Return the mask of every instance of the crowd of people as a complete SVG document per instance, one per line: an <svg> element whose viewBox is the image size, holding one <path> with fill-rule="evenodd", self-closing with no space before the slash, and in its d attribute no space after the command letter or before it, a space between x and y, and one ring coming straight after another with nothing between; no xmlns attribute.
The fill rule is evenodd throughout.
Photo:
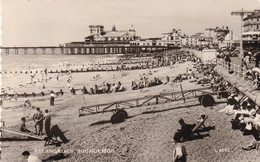
<svg viewBox="0 0 260 162"><path fill-rule="evenodd" d="M260 133L260 111L259 106L258 106L251 100L247 97L246 96L242 97L239 97L236 91L234 91L228 96L227 105L224 109L223 109L218 112L224 112L228 115L233 115L233 117L231 121L232 127L232 129L237 130L241 130L243 133L243 135L253 135L255 139L255 142L245 147L242 149L247 150L256 149L256 145L260 139L259 137Z"/></svg>
<svg viewBox="0 0 260 162"><path fill-rule="evenodd" d="M162 81L159 79L155 77L152 79L148 79L150 78L144 75L142 75L140 80L139 82L135 81L132 81L131 85L131 89L134 90L142 89L146 87L151 87L156 86L162 84Z"/></svg>
<svg viewBox="0 0 260 162"><path fill-rule="evenodd" d="M116 83L103 83L103 85L99 85L95 84L94 87L89 88L89 90L84 86L82 90L82 93L85 94L91 94L89 95L98 94L108 93L117 92L121 92L126 90L126 89L123 84L120 81Z"/></svg>
<svg viewBox="0 0 260 162"><path fill-rule="evenodd" d="M33 115L32 120L34 121L35 133L37 135L43 135L43 124L45 120L45 132L47 136L50 136L51 120L51 113L50 115L48 109L45 110L45 114L44 115L38 106L36 109L36 111ZM20 131L23 132L29 133L33 131L28 130L26 126L26 119L27 118L23 117L21 119Z"/></svg>

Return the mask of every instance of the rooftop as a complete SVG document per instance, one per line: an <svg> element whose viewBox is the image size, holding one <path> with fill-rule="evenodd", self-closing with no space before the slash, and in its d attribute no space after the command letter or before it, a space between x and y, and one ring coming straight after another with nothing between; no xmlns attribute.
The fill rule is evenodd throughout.
<svg viewBox="0 0 260 162"><path fill-rule="evenodd" d="M252 14L243 19L244 21L252 18L260 18L260 10L254 10L256 11Z"/></svg>

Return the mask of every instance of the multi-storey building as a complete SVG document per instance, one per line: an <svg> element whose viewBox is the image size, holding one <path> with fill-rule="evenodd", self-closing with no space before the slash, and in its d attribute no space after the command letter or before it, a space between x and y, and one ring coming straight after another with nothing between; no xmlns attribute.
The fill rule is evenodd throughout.
<svg viewBox="0 0 260 162"><path fill-rule="evenodd" d="M219 45L217 46L220 48L230 48L234 43L233 35L233 31L229 30L228 26L224 27L225 26L221 27L216 27L215 32L214 30L215 36L213 40L214 43Z"/></svg>
<svg viewBox="0 0 260 162"><path fill-rule="evenodd" d="M243 33L242 37L243 43L244 48L252 48L259 49L260 47L260 9L256 10L254 10L254 12L250 15L249 15L243 19Z"/></svg>
<svg viewBox="0 0 260 162"><path fill-rule="evenodd" d="M180 47L182 44L182 40L183 36L181 34L181 30L179 30L173 29L171 32L167 33L163 33L161 37L156 38L152 38L142 39L131 41L131 45L142 46L157 46L174 47Z"/></svg>

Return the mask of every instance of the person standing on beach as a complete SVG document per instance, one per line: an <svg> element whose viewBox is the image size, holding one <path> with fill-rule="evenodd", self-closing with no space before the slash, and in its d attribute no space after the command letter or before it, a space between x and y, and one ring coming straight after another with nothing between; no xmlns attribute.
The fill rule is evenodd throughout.
<svg viewBox="0 0 260 162"><path fill-rule="evenodd" d="M39 135L42 133L43 121L43 117L44 117L42 113L41 112L40 108L39 107L37 108L36 109L37 112L33 115L33 121L35 122L35 126L36 134Z"/></svg>
<svg viewBox="0 0 260 162"><path fill-rule="evenodd" d="M250 55L249 57L248 53L245 52L243 60L244 62L245 67L247 70L249 65L249 61Z"/></svg>
<svg viewBox="0 0 260 162"><path fill-rule="evenodd" d="M51 90L50 97L50 106L54 106L55 96L54 92L52 91Z"/></svg>
<svg viewBox="0 0 260 162"><path fill-rule="evenodd" d="M47 76L48 70L47 72L47 68L44 69L45 76Z"/></svg>
<svg viewBox="0 0 260 162"><path fill-rule="evenodd" d="M14 97L15 101L17 101L18 95L15 91L14 93Z"/></svg>
<svg viewBox="0 0 260 162"><path fill-rule="evenodd" d="M51 113L50 115L47 109L45 111L45 117L44 115L45 123L45 131L48 137L50 136L51 121Z"/></svg>
<svg viewBox="0 0 260 162"><path fill-rule="evenodd" d="M226 53L225 54L224 58L226 62L228 65L228 70L230 70L231 64L231 60L228 52Z"/></svg>
<svg viewBox="0 0 260 162"><path fill-rule="evenodd" d="M255 67L259 68L260 54L260 52L257 52L255 55Z"/></svg>

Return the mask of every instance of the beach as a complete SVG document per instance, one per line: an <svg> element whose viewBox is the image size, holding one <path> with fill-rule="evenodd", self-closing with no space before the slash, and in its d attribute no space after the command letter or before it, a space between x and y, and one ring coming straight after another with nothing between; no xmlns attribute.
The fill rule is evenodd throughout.
<svg viewBox="0 0 260 162"><path fill-rule="evenodd" d="M54 106L49 106L49 95L38 97L29 97L32 104L36 107L40 107L43 111L48 109L52 115L52 125L57 124L62 131L65 131L65 135L70 141L60 147L53 145L44 146L44 141L33 140L21 136L3 132L1 147L3 161L22 161L21 153L26 150L43 159L50 159L59 152L63 152L65 156L62 161L172 161L173 139L174 134L180 127L178 121L181 117L188 123L194 123L197 118L202 114L207 114L208 118L205 123L206 126L215 126L215 130L210 130L209 135L203 138L185 142L185 144L188 154L187 161L256 161L259 153L255 150L247 152L243 151L241 147L255 140L250 136L243 136L242 132L238 131L232 130L230 121L232 117L217 112L227 104L225 103L220 103L212 107L204 107L199 103L198 99L191 100L184 103L183 101L154 105L148 105L126 110L129 117L124 123L110 124L110 119L113 113L111 112L79 117L78 109L83 106L99 104L170 92L180 91L180 83L185 91L186 90L204 87L201 85L197 84L189 79L179 83L170 82L166 83L166 76L173 77L187 72L187 68L196 71L193 67L193 63L188 61L183 63L177 63L171 66L147 69L124 71L72 73L72 78L71 86L77 88L88 87L92 87L96 84L101 85L104 83L117 83L119 80L127 89L122 92L99 94L93 95L78 93L74 95L70 93L66 82L67 76L60 77L60 80L52 79L46 83L46 91L53 89L57 90L63 88L65 93L56 97ZM5 121L6 126L10 127L19 127L20 117L27 117L27 129L34 131L34 124L31 118L36 109L22 107L26 98L18 98L18 100L4 101L2 111L2 116L1 120ZM163 84L157 86L135 90L131 90L131 82L135 80L139 80L141 74L149 74L149 78L157 77L162 79ZM29 76L25 74L19 74L11 83L9 87L19 85L21 81L31 80ZM19 89L31 92L41 91L41 84ZM3 80L3 87L10 82L9 77ZM52 64L55 64L62 61L56 59ZM75 63L81 64L85 61L75 61ZM51 77L56 74L48 74ZM98 74L100 77L94 79Z"/></svg>

